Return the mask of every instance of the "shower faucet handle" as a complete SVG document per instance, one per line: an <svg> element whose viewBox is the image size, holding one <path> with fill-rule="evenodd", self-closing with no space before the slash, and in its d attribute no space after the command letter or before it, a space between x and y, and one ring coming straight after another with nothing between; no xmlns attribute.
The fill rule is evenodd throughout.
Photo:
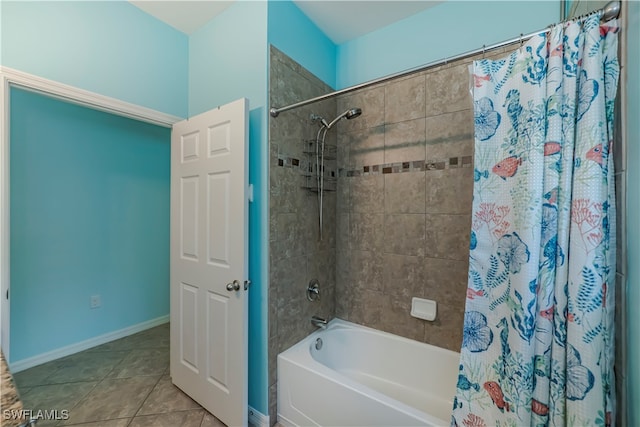
<svg viewBox="0 0 640 427"><path fill-rule="evenodd" d="M319 281L316 279L312 279L309 283L309 284L306 290L307 294L307 299L310 301L316 301L320 299Z"/></svg>

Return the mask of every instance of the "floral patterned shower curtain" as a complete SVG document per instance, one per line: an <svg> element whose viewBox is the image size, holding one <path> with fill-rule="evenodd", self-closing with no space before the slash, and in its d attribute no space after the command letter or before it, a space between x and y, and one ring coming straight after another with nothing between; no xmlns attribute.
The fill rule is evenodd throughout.
<svg viewBox="0 0 640 427"><path fill-rule="evenodd" d="M537 35L506 59L477 61L473 63L475 118L475 175L469 276L460 367L451 425L470 427L542 425L561 426L612 425L615 412L614 353L615 205L612 142L614 104L619 72L617 57L617 21L601 22L598 12L584 19L557 25L550 32Z"/></svg>

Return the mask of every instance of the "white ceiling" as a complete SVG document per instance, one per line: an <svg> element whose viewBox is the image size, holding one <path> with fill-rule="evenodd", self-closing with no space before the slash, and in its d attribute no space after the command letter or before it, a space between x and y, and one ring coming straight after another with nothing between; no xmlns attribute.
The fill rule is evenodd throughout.
<svg viewBox="0 0 640 427"><path fill-rule="evenodd" d="M294 0L295 4L336 44L340 44L381 28L442 2L434 0ZM219 0L132 0L131 3L158 19L187 34L191 34L206 23L225 10L234 0L227 1Z"/></svg>
<svg viewBox="0 0 640 427"><path fill-rule="evenodd" d="M408 17L416 13L442 2L431 0L347 0L294 0L295 4L336 44L340 44L381 28Z"/></svg>
<svg viewBox="0 0 640 427"><path fill-rule="evenodd" d="M189 35L194 32L226 9L234 1L210 0L206 1L200 0L143 0L133 1L131 3L151 15L179 30Z"/></svg>

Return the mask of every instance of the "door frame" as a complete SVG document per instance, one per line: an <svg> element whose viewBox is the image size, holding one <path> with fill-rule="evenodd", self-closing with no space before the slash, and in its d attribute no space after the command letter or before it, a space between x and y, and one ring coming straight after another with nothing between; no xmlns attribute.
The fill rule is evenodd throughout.
<svg viewBox="0 0 640 427"><path fill-rule="evenodd" d="M10 300L5 297L10 287L10 153L10 88L14 87L34 92L85 107L165 127L172 128L173 124L184 119L179 117L82 89L37 76L7 67L0 66L0 104L4 110L0 117L0 298L0 346L7 360L10 358Z"/></svg>

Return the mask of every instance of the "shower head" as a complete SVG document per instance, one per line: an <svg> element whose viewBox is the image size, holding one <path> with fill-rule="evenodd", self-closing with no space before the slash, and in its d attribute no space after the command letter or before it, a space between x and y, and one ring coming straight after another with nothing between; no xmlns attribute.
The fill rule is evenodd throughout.
<svg viewBox="0 0 640 427"><path fill-rule="evenodd" d="M340 120L345 118L349 120L357 117L361 115L363 111L359 108L352 108L347 110L334 119L332 122L327 125L323 120L322 124L327 128L327 131L329 129Z"/></svg>
<svg viewBox="0 0 640 427"><path fill-rule="evenodd" d="M361 115L362 114L362 110L359 108L353 108L349 110L348 110L345 115L346 119L350 119L355 118Z"/></svg>

